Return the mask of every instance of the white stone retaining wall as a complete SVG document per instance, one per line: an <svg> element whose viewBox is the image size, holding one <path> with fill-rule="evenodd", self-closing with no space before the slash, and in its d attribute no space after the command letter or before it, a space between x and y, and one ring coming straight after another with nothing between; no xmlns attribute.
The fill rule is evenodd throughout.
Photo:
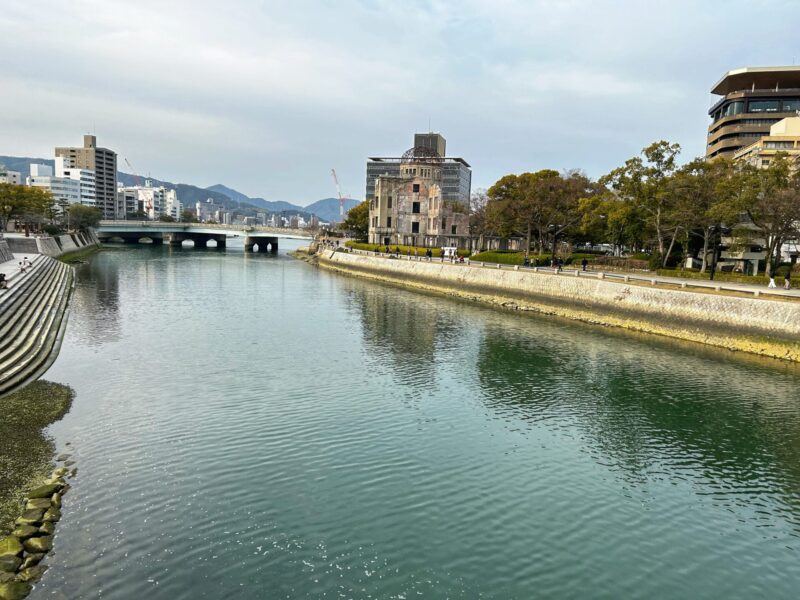
<svg viewBox="0 0 800 600"><path fill-rule="evenodd" d="M13 254L9 247L8 243L4 240L0 240L0 263L13 260Z"/></svg>
<svg viewBox="0 0 800 600"><path fill-rule="evenodd" d="M22 254L42 254L53 257L58 257L64 254L82 249L90 246L99 244L95 232L91 230L83 234L62 235L55 238L46 236L30 237L7 237L6 240L11 252Z"/></svg>
<svg viewBox="0 0 800 600"><path fill-rule="evenodd" d="M395 260L348 253L327 251L322 254L320 259L347 270L369 272L393 279L426 282L433 286L510 298L524 298L537 302L549 302L609 311L616 313L630 312L660 322L673 320L700 325L753 332L800 340L800 302L737 297L680 290L672 290L620 283L587 277L574 277L567 274L540 273L422 261Z"/></svg>

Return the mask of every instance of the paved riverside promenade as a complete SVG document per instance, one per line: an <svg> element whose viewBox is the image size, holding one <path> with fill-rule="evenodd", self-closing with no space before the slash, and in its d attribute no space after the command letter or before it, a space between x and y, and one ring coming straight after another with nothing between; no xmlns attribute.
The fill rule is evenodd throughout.
<svg viewBox="0 0 800 600"><path fill-rule="evenodd" d="M632 272L591 270L583 271L579 268L562 268L558 273L554 267L527 267L487 262L470 261L467 257L462 264L458 260L435 258L429 259L423 256L376 252L352 249L347 249L349 252L378 257L417 261L430 261L434 263L450 264L457 267L488 268L547 274L562 277L596 278L619 283L632 283L638 285L664 286L697 291L706 291L718 293L751 294L755 297L766 299L784 298L800 300L800 289L783 290L783 278L776 278L777 288L771 289L766 286L757 284L703 280L656 275L645 272ZM800 286L800 276L791 283Z"/></svg>

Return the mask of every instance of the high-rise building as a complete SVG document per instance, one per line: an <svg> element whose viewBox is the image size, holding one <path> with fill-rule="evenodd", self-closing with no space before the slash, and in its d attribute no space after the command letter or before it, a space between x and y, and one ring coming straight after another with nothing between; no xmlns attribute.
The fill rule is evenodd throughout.
<svg viewBox="0 0 800 600"><path fill-rule="evenodd" d="M769 136L771 126L786 117L794 117L800 109L800 66L785 67L749 67L728 71L712 88L710 93L721 97L711 107L708 112L712 122L708 129L706 158L731 157L739 150L753 143L763 136Z"/></svg>
<svg viewBox="0 0 800 600"><path fill-rule="evenodd" d="M117 156L115 152L106 148L97 147L95 135L83 135L83 148L71 147L56 147L54 156L68 158L70 167L95 171L96 206L102 210L105 219L125 218L125 215L117 215Z"/></svg>
<svg viewBox="0 0 800 600"><path fill-rule="evenodd" d="M442 198L447 201L461 202L468 206L471 192L471 167L463 158L446 157L446 140L440 133L419 133L414 135L414 146L408 150L400 157L370 157L367 163L366 176L366 192L365 197L367 201L372 201L375 196L375 185L378 176L385 175L397 177L401 175L401 162L412 157L431 157L439 159L441 178L439 182Z"/></svg>

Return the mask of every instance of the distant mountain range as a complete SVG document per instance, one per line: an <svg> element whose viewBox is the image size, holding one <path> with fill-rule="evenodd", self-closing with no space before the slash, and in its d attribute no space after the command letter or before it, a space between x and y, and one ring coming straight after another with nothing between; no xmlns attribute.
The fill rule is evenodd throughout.
<svg viewBox="0 0 800 600"><path fill-rule="evenodd" d="M255 198L249 197L236 190L221 184L216 184L205 189L224 194L234 200L273 212L292 212L301 211L317 215L321 221L338 222L340 210L338 198L329 197L317 201L304 207L284 201L269 201L262 198ZM345 198L345 214L361 201Z"/></svg>
<svg viewBox="0 0 800 600"><path fill-rule="evenodd" d="M305 207L285 201L269 201L259 197L253 198L225 185L218 184L205 188L183 183L175 183L148 177L155 185L177 190L179 200L187 207L191 207L198 201L202 202L210 198L230 211L234 209L246 216L253 216L256 212L279 213L302 216L307 221L313 213L323 222L339 222L339 199L330 197L319 200ZM54 159L22 157L0 156L0 163L10 170L22 172L23 178L30 173L30 165L34 163L54 166ZM143 183L145 178L119 171L118 179L123 185L130 186ZM345 201L345 213L361 201L348 198Z"/></svg>

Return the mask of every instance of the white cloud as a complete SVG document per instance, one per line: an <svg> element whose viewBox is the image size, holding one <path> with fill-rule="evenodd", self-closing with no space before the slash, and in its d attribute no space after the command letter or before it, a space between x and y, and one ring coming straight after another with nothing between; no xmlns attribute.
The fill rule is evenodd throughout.
<svg viewBox="0 0 800 600"><path fill-rule="evenodd" d="M332 193L328 170L335 165L350 191L363 194L364 162L367 155L400 153L410 144L413 131L427 128L428 118L448 138L448 148L474 165L474 185L487 186L504 173L524 169L582 167L595 176L611 168L653 140L664 137L683 143L689 155L702 153L710 85L727 69L743 65L789 62L785 54L800 7L778 0L766 7L730 0L725 11L685 0L669 3L498 0L320 1L241 0L234 3L139 0L76 0L67 8L54 0L39 2L34 9L26 0L5 0L0 19L0 51L6 59L0 97L0 154L51 154L53 146L77 140L86 129L95 128L100 140L158 177L207 185L221 181L252 195L309 202ZM730 41L744 39L754 17L759 18L761 44L736 47ZM781 12L783 18L763 21L764 10ZM709 55L708 48L727 48L727 55Z"/></svg>

